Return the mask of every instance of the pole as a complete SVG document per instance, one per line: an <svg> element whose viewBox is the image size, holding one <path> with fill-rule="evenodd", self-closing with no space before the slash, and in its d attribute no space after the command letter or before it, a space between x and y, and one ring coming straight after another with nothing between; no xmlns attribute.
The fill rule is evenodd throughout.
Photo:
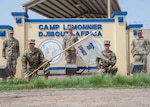
<svg viewBox="0 0 150 107"><path fill-rule="evenodd" d="M108 14L108 18L112 17L110 16L111 12L111 0L107 0L107 7L108 11L107 9Z"/></svg>

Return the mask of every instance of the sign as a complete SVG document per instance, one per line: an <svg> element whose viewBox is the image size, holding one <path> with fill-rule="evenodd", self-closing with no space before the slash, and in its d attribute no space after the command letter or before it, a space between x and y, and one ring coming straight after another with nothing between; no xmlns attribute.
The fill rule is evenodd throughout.
<svg viewBox="0 0 150 107"><path fill-rule="evenodd" d="M48 39L46 39L40 43L39 47L42 51L44 55L45 59L48 59L53 57L57 54L61 52L63 50L61 42L56 39L50 38ZM49 63L51 64L55 64L59 62L61 59L62 61L63 55L63 54L58 55L60 56L55 57L52 61L52 62Z"/></svg>
<svg viewBox="0 0 150 107"><path fill-rule="evenodd" d="M80 36L88 35L89 34L94 30L95 30L98 32L92 36L102 36L101 29L102 31L102 25L100 24L40 24L38 27L39 30L38 35L40 37L45 36L45 37L49 36L53 37L54 36L63 36L67 34L68 34L68 26L72 26L73 30L74 28L75 35Z"/></svg>

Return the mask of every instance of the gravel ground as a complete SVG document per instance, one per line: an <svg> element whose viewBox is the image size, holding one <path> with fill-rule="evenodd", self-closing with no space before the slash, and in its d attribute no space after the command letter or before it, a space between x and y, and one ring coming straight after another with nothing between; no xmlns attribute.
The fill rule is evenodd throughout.
<svg viewBox="0 0 150 107"><path fill-rule="evenodd" d="M100 89L46 89L26 90L16 91L6 92L0 92L0 107L150 107L150 89L121 89L104 88Z"/></svg>

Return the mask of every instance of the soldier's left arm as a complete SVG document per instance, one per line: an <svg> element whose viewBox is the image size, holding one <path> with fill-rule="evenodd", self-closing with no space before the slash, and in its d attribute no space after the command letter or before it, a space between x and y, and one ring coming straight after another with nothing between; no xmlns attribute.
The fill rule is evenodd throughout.
<svg viewBox="0 0 150 107"><path fill-rule="evenodd" d="M5 39L3 42L3 43L2 56L2 57L6 57L6 50L7 44Z"/></svg>
<svg viewBox="0 0 150 107"><path fill-rule="evenodd" d="M111 65L115 65L116 63L116 59L117 59L115 54L116 53L112 52L110 57L109 64Z"/></svg>
<svg viewBox="0 0 150 107"><path fill-rule="evenodd" d="M22 64L22 72L25 74L27 74L28 70L27 72L27 60L26 51L25 51L22 56L21 58Z"/></svg>
<svg viewBox="0 0 150 107"><path fill-rule="evenodd" d="M79 40L77 36L76 37L76 42Z"/></svg>
<svg viewBox="0 0 150 107"><path fill-rule="evenodd" d="M145 41L145 45L147 56L150 52L150 42L146 37L144 41Z"/></svg>
<svg viewBox="0 0 150 107"><path fill-rule="evenodd" d="M40 59L39 57L41 63L45 62L47 60L44 59L44 55L42 51L39 49L39 55Z"/></svg>
<svg viewBox="0 0 150 107"><path fill-rule="evenodd" d="M17 52L18 56L16 57L20 57L20 52L19 41L17 39Z"/></svg>

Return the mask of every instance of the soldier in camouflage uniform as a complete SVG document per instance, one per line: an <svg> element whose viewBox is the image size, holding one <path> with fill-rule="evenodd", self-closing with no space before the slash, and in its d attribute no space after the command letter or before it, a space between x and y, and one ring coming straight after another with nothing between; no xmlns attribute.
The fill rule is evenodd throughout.
<svg viewBox="0 0 150 107"><path fill-rule="evenodd" d="M150 43L148 39L143 37L142 34L142 30L138 30L137 37L133 40L131 45L132 47L131 52L134 58L134 62L142 62L144 64L142 72L143 71L145 74L147 71L147 56L150 52Z"/></svg>
<svg viewBox="0 0 150 107"><path fill-rule="evenodd" d="M28 41L29 45L29 49L25 50L24 54L23 52L22 61L22 70L25 75L26 76L36 69L42 64L46 61L48 61L44 59L44 57L43 52L39 49L35 47L35 40L33 39L31 39ZM48 63L46 65L41 68L45 71L44 72L45 77L47 80L50 72L50 64ZM32 76L29 77L33 77L38 76L36 71ZM51 57L50 59L49 57L48 62L53 61L52 60Z"/></svg>
<svg viewBox="0 0 150 107"><path fill-rule="evenodd" d="M110 45L110 41L105 41L104 44L104 48L105 48L102 52L102 53L105 58L106 59L102 59L97 57L96 60L96 64L98 69L98 73L106 73L114 75L117 73L118 69L115 65L116 63L116 56L114 52L109 49Z"/></svg>
<svg viewBox="0 0 150 107"><path fill-rule="evenodd" d="M17 58L20 56L19 45L19 41L16 39L15 39L13 35L14 33L11 29L9 32L9 39L8 37L5 41L4 39L3 44L2 55L7 61L7 66L10 72L10 78L14 78L16 73Z"/></svg>
<svg viewBox="0 0 150 107"><path fill-rule="evenodd" d="M73 34L72 30L73 31L72 27L70 25L68 28L69 33L68 31L69 34L64 36L63 41L63 49L67 48L73 44L78 41L78 37L74 34ZM76 62L76 51L74 47L71 48L65 51L65 57L67 64L75 64Z"/></svg>

